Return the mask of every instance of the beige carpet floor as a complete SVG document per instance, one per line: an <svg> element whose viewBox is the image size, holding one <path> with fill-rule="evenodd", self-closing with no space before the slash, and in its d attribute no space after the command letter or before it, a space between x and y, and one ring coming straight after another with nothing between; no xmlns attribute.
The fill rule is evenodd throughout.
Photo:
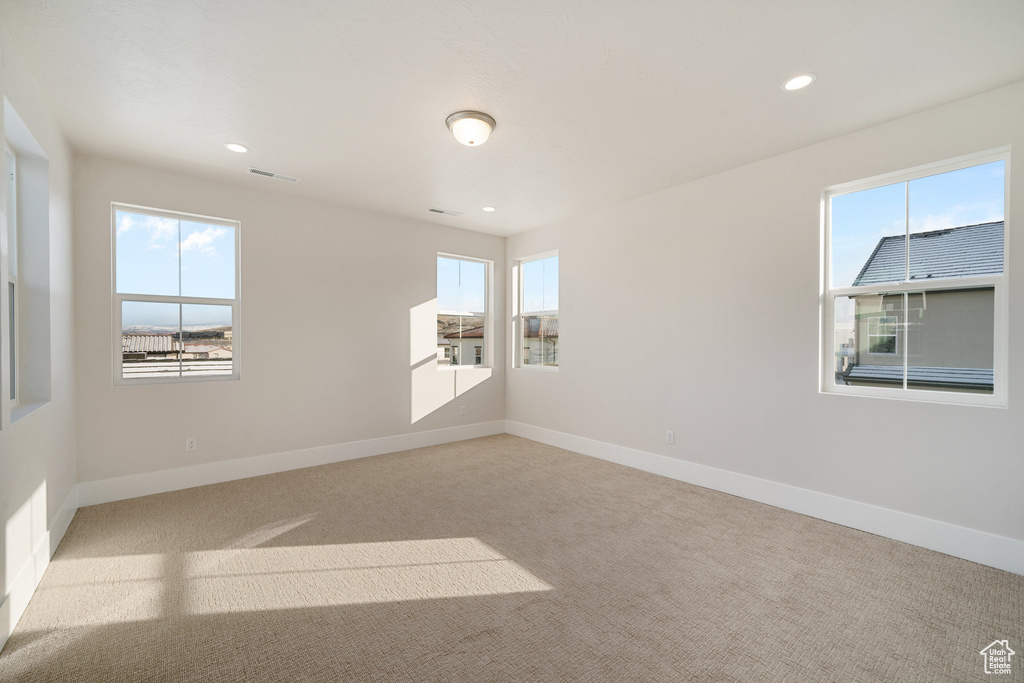
<svg viewBox="0 0 1024 683"><path fill-rule="evenodd" d="M1024 578L869 534L506 435L502 435L79 509L21 622L0 655L0 681L986 681L997 677L984 675L980 650L994 640L1007 638L1018 653L1010 680L1024 680Z"/></svg>

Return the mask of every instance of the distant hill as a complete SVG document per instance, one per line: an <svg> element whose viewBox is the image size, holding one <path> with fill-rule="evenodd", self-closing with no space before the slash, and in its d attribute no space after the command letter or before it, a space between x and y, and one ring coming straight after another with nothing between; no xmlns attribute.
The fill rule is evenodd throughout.
<svg viewBox="0 0 1024 683"><path fill-rule="evenodd" d="M467 329L482 326L484 322L484 318L462 318L459 316L438 314L437 319L437 336L442 337L459 332L460 320L463 326Z"/></svg>

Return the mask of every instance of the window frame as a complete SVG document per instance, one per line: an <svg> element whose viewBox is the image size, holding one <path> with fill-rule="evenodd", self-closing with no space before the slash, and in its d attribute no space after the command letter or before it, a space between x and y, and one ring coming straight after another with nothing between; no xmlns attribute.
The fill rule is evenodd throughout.
<svg viewBox="0 0 1024 683"><path fill-rule="evenodd" d="M435 320L437 315L458 315L464 317L483 318L484 336L482 344L483 357L485 362L483 364L461 365L456 361L462 361L459 351L461 344L452 344L451 349L451 355L448 359L450 364L438 364L438 369L446 371L452 371L476 369L490 369L493 365L493 320L492 316L493 302L492 298L494 265L493 261L486 259L438 251L435 260ZM464 311L454 312L441 310L437 304L437 262L439 258L483 264L485 271L483 301L486 310L482 312Z"/></svg>
<svg viewBox="0 0 1024 683"><path fill-rule="evenodd" d="M524 305L525 284L524 271L524 266L529 263L554 257L559 258L559 307L561 302L560 294L561 266L559 252L557 249L517 259L513 263L513 289L514 293L513 310L513 368L535 371L548 372L558 372L560 365L560 352L558 365L533 364L524 362L524 357L527 349L523 319L527 316L558 316L560 325L559 309L544 311L526 311Z"/></svg>
<svg viewBox="0 0 1024 683"><path fill-rule="evenodd" d="M111 352L113 385L120 386L228 381L239 380L241 376L241 258L241 224L238 220L167 210L112 201L110 210L111 241L112 348ZM230 227L234 229L234 299L178 296L117 293L117 226L116 215L118 210L175 220ZM212 375L181 375L173 377L124 378L122 366L122 305L125 301L158 303L231 306L232 319L232 374ZM181 315L179 310L179 330L181 322Z"/></svg>
<svg viewBox="0 0 1024 683"><path fill-rule="evenodd" d="M819 297L820 301L819 394L849 395L944 404L1006 408L1008 395L1008 341L1009 319L1008 295L1011 210L1011 167L1010 148L1006 146L825 188L821 195L821 252ZM855 286L833 287L831 283L832 270L831 198L893 184L965 169L996 161L1004 161L1003 210L1003 269L1001 274L955 278L916 280ZM835 303L838 298L869 295L883 296L902 294L905 308L910 295L935 291L962 291L989 288L993 289L993 392L989 394L915 389L907 387L906 373L907 361L904 357L904 387L876 387L839 385L835 383ZM910 317L904 314L902 322L897 322L896 337L906 336ZM909 206L905 206L905 222L909 217Z"/></svg>
<svg viewBox="0 0 1024 683"><path fill-rule="evenodd" d="M5 168L8 175L7 182L8 195L6 240L8 248L6 270L7 275L3 293L8 305L8 364L0 374L5 378L3 390L10 409L18 407L21 401L21 358L20 289L18 279L18 267L19 222L17 197L18 181L18 155L9 143L5 143Z"/></svg>

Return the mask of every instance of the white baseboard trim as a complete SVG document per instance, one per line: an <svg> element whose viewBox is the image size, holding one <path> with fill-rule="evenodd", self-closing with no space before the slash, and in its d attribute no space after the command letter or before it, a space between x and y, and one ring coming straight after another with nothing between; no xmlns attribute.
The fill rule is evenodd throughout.
<svg viewBox="0 0 1024 683"><path fill-rule="evenodd" d="M0 649L2 649L17 623L23 614L31 598L40 582L52 556L67 530L78 507L79 494L78 487L74 486L55 516L51 525L38 541L31 555L19 571L0 605Z"/></svg>
<svg viewBox="0 0 1024 683"><path fill-rule="evenodd" d="M506 419L507 433L626 466L760 502L1015 573L1024 575L1024 541L1014 539L831 495L648 452L581 437Z"/></svg>
<svg viewBox="0 0 1024 683"><path fill-rule="evenodd" d="M504 419L494 421L330 445L299 450L275 453L79 483L79 500L81 506L86 506L263 475L458 441L503 433L505 429Z"/></svg>

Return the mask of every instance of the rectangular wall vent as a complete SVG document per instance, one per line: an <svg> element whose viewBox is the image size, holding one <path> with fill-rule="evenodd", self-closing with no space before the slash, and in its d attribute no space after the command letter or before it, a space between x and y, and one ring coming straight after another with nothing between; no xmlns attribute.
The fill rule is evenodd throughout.
<svg viewBox="0 0 1024 683"><path fill-rule="evenodd" d="M264 176L287 182L294 183L299 182L298 178L293 177L253 167L249 167L249 172L255 174Z"/></svg>
<svg viewBox="0 0 1024 683"><path fill-rule="evenodd" d="M451 210L447 210L436 208L429 208L428 211L439 214L447 215L452 216L461 216L462 212Z"/></svg>

